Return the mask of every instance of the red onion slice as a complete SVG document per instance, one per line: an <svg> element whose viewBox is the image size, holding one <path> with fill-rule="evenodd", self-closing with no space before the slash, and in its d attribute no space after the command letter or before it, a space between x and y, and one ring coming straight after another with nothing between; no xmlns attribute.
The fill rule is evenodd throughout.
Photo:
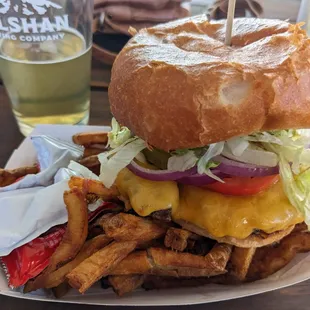
<svg viewBox="0 0 310 310"><path fill-rule="evenodd" d="M279 174L279 166L271 167L259 166L251 164L243 163L228 159L228 158L222 156L218 156L213 160L220 162L220 164L217 168L219 171L225 174L230 176L249 177L256 177L274 175Z"/></svg>
<svg viewBox="0 0 310 310"><path fill-rule="evenodd" d="M197 168L195 167L183 172L176 171L162 170L154 170L145 168L137 164L136 162L132 161L127 167L128 169L136 175L142 178L153 181L174 181L183 178L187 177L196 173L197 173Z"/></svg>
<svg viewBox="0 0 310 310"><path fill-rule="evenodd" d="M136 175L145 179L153 181L178 181L179 183L191 185L196 186L202 186L216 182L216 180L212 178L207 175L201 175L197 173L197 166L183 172L164 170L155 170L144 168L133 161L126 167ZM271 167L259 166L251 164L243 163L232 160L222 156L218 156L213 160L220 162L220 165L215 169L211 169L212 173L221 178L226 177L232 176L245 177L256 177L274 175L279 174L279 166Z"/></svg>
<svg viewBox="0 0 310 310"><path fill-rule="evenodd" d="M216 180L207 175L195 174L178 180L178 183L181 183L187 185L191 185L199 187L202 186L207 185L212 183L217 182ZM218 169L211 169L212 173L221 178L226 177L228 176L224 174Z"/></svg>

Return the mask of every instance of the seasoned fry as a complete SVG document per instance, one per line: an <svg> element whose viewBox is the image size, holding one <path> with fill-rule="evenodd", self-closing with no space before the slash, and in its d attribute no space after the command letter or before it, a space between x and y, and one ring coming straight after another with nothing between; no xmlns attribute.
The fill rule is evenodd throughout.
<svg viewBox="0 0 310 310"><path fill-rule="evenodd" d="M85 243L79 254L76 257L76 258L64 266L48 276L44 284L44 288L50 288L56 286L65 280L65 276L76 267L86 259L95 253L109 244L113 240L105 235L100 235L92 239Z"/></svg>
<svg viewBox="0 0 310 310"><path fill-rule="evenodd" d="M115 267L110 273L112 275L123 275L142 274L146 274L150 273L153 267L151 261L148 256L147 251L138 251L130 254Z"/></svg>
<svg viewBox="0 0 310 310"><path fill-rule="evenodd" d="M145 275L130 275L128 276L109 276L109 282L113 288L114 292L119 296L123 296L125 294L133 292L134 290L138 288L143 284Z"/></svg>
<svg viewBox="0 0 310 310"><path fill-rule="evenodd" d="M251 263L256 250L256 248L244 248L234 247L234 248L231 255L230 260L229 276L237 281L244 281L246 278L247 273Z"/></svg>
<svg viewBox="0 0 310 310"><path fill-rule="evenodd" d="M27 167L23 167L16 169L12 170L8 170L0 169L0 187L3 187L8 186L12 184L18 180L18 179L30 174L37 174L39 171L39 169L36 164L35 166Z"/></svg>
<svg viewBox="0 0 310 310"><path fill-rule="evenodd" d="M167 248L170 248L177 251L183 252L188 246L189 239L195 239L199 238L199 236L195 234L183 229L175 228L172 227L168 229L168 230L165 237L164 243Z"/></svg>
<svg viewBox="0 0 310 310"><path fill-rule="evenodd" d="M71 286L69 285L67 281L64 282L59 285L59 286L52 288L52 291L55 297L55 298L59 299L63 297L71 290Z"/></svg>
<svg viewBox="0 0 310 310"><path fill-rule="evenodd" d="M82 248L87 237L88 229L88 211L85 196L77 187L64 193L64 199L68 213L68 222L66 231L60 244L52 255L48 266L36 279L28 281L24 288L24 293L27 293L43 287L50 274L67 263L74 259L80 250ZM56 282L52 287L59 285Z"/></svg>
<svg viewBox="0 0 310 310"><path fill-rule="evenodd" d="M84 166L88 168L90 170L95 174L98 175L100 174L100 167L101 165L98 159L98 156L96 155L91 155L93 156L86 157L80 160L79 163Z"/></svg>
<svg viewBox="0 0 310 310"><path fill-rule="evenodd" d="M116 268L111 271L112 275L148 274L154 274L163 276L178 277L198 277L213 276L226 273L226 269L225 268L231 253L231 246L218 244L205 257L191 254L189 253L179 253L169 250L161 248L151 248L146 251L135 252L131 254L120 263Z"/></svg>
<svg viewBox="0 0 310 310"><path fill-rule="evenodd" d="M108 140L108 138L107 133L103 132L86 132L84 133L80 133L73 136L73 138L72 138L74 143L79 145L88 146L94 144L106 144Z"/></svg>
<svg viewBox="0 0 310 310"><path fill-rule="evenodd" d="M101 278L107 276L114 267L118 264L130 253L135 249L137 243L133 241L128 241L124 242L114 242L102 249L97 252L84 261L66 276L71 286L79 290L80 293L84 293L97 281Z"/></svg>
<svg viewBox="0 0 310 310"><path fill-rule="evenodd" d="M136 216L128 214L120 213L110 218L101 221L101 224L106 235L118 241L136 241L140 244L159 238L165 235L167 228L158 225L146 219Z"/></svg>
<svg viewBox="0 0 310 310"><path fill-rule="evenodd" d="M97 155L91 155L93 156L86 157L80 160L79 163L84 166L90 169L90 168L94 168L95 167L100 166L100 163Z"/></svg>
<svg viewBox="0 0 310 310"><path fill-rule="evenodd" d="M66 231L60 244L52 256L48 268L48 272L51 272L64 265L75 257L83 246L85 241L87 237L88 229L88 210L86 202L85 196L79 188L74 188L64 193L64 199L68 213L68 222Z"/></svg>
<svg viewBox="0 0 310 310"><path fill-rule="evenodd" d="M188 253L179 253L159 248L152 248L148 250L148 254L152 259L157 269L161 270L158 274L167 276L186 277L194 277L213 276L226 273L226 269L225 268L231 253L231 246L223 244L218 244L204 257L195 255Z"/></svg>
<svg viewBox="0 0 310 310"><path fill-rule="evenodd" d="M81 190L86 193L90 193L94 194L98 196L104 200L111 200L116 198L119 194L117 188L113 186L113 187L109 188L109 189L104 186L102 182L90 179L85 179L78 177L72 177L69 181L69 185L70 189L77 188Z"/></svg>
<svg viewBox="0 0 310 310"><path fill-rule="evenodd" d="M84 149L83 159L84 157L84 159L89 157L92 156L97 155L105 151L105 148L98 148L92 147L88 147Z"/></svg>
<svg viewBox="0 0 310 310"><path fill-rule="evenodd" d="M101 216L94 221L94 222L89 225L88 238L89 239L91 239L95 237L104 233L103 229L101 225L101 221L107 217L111 217L120 212L123 211L123 207L118 205L114 205L116 206L112 208L109 208L101 212Z"/></svg>
<svg viewBox="0 0 310 310"><path fill-rule="evenodd" d="M28 282L24 290L24 291L29 292L34 291L41 288L52 288L57 286L64 282L66 275L86 259L96 252L104 247L110 243L112 239L104 235L100 235L90 240L85 243L80 252L73 260L62 267L50 273L43 273L33 280Z"/></svg>
<svg viewBox="0 0 310 310"><path fill-rule="evenodd" d="M285 266L294 258L297 253L310 251L310 232L297 231L289 235L283 239L281 241L278 245L274 246L265 247L257 249L247 275L247 280L252 281L265 278L281 269Z"/></svg>

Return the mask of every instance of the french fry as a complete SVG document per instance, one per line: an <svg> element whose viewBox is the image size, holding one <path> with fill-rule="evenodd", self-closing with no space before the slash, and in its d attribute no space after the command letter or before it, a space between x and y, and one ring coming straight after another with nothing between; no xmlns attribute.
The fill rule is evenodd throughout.
<svg viewBox="0 0 310 310"><path fill-rule="evenodd" d="M105 148L98 148L92 147L88 147L84 149L83 159L84 157L84 159L89 157L92 156L97 155L105 151Z"/></svg>
<svg viewBox="0 0 310 310"><path fill-rule="evenodd" d="M280 241L278 245L274 246L270 246L257 249L249 269L247 276L247 281L253 281L265 278L281 269L285 266L294 258L297 253L310 251L310 232L297 231L292 233Z"/></svg>
<svg viewBox="0 0 310 310"><path fill-rule="evenodd" d="M71 290L71 286L69 285L67 281L64 282L59 285L59 286L52 288L53 296L54 294L55 298L59 299L63 297Z"/></svg>
<svg viewBox="0 0 310 310"><path fill-rule="evenodd" d="M109 275L109 272L136 248L137 243L133 241L129 241L125 242L114 242L102 249L97 252L85 260L67 275L68 283L73 287L79 290L80 293L84 293L97 281L101 278Z"/></svg>
<svg viewBox="0 0 310 310"><path fill-rule="evenodd" d="M95 237L104 233L101 223L102 219L108 216L109 217L111 217L120 212L123 211L123 207L121 206L115 205L115 207L111 208L109 208L99 213L102 215L89 225L88 238L89 239L91 239Z"/></svg>
<svg viewBox="0 0 310 310"><path fill-rule="evenodd" d="M65 276L86 259L95 253L109 244L113 240L105 235L100 235L86 242L80 252L75 259L70 262L54 272L48 276L44 284L43 288L50 288L54 287L58 285L65 280Z"/></svg>
<svg viewBox="0 0 310 310"><path fill-rule="evenodd" d="M86 157L80 160L79 163L84 166L90 169L91 168L97 167L100 166L100 163L97 155L91 155L93 156Z"/></svg>
<svg viewBox="0 0 310 310"><path fill-rule="evenodd" d="M256 248L244 248L234 247L231 255L230 260L229 277L239 282L241 282L245 280L248 271L254 255L256 250Z"/></svg>
<svg viewBox="0 0 310 310"><path fill-rule="evenodd" d="M94 144L106 144L108 140L108 138L107 133L103 132L86 132L84 133L80 133L73 136L73 138L72 138L74 143L79 145L88 146Z"/></svg>
<svg viewBox="0 0 310 310"><path fill-rule="evenodd" d="M204 257L187 253L176 252L161 248L151 248L146 251L140 251L131 254L127 257L115 268L111 271L111 275L149 274L173 277L208 277L226 273L226 265L229 259L231 252L231 246L218 244Z"/></svg>
<svg viewBox="0 0 310 310"><path fill-rule="evenodd" d="M96 155L91 155L93 156L86 157L80 160L79 163L84 166L86 167L94 173L94 174L99 175L100 175L100 169L101 165L98 159L98 156Z"/></svg>
<svg viewBox="0 0 310 310"><path fill-rule="evenodd" d="M114 291L118 296L122 296L125 294L131 293L142 285L144 281L144 275L131 275L127 276L109 276L109 282L111 285Z"/></svg>
<svg viewBox="0 0 310 310"><path fill-rule="evenodd" d="M12 184L18 180L18 179L30 174L36 174L39 172L39 168L35 165L36 166L27 167L23 167L16 169L12 170L8 170L0 169L0 187L3 187L8 186Z"/></svg>
<svg viewBox="0 0 310 310"><path fill-rule="evenodd" d="M164 243L167 248L172 248L170 249L182 252L188 247L189 240L192 239L197 239L199 236L186 230L172 227L168 229L168 230L165 237Z"/></svg>
<svg viewBox="0 0 310 310"><path fill-rule="evenodd" d="M65 276L69 273L82 262L93 254L107 245L113 240L104 235L100 235L86 242L77 256L70 262L58 269L50 273L43 273L33 280L28 282L23 292L29 292L34 291L41 288L53 288L58 286L66 280Z"/></svg>
<svg viewBox="0 0 310 310"><path fill-rule="evenodd" d="M147 251L143 250L145 251L137 251L130 254L115 267L110 273L112 275L122 275L143 274L149 274L154 266L148 256Z"/></svg>
<svg viewBox="0 0 310 310"><path fill-rule="evenodd" d="M109 200L114 199L118 197L119 193L116 187L114 185L110 188L106 188L103 184L102 182L90 179L85 179L78 177L72 177L69 181L69 185L70 189L77 188L78 188L86 194L89 193L95 194L104 200Z"/></svg>
<svg viewBox="0 0 310 310"><path fill-rule="evenodd" d="M143 218L129 214L120 213L110 218L102 219L101 224L107 236L111 237L117 241L136 241L140 244L159 238L165 235L167 228L158 225L153 222Z"/></svg>
<svg viewBox="0 0 310 310"><path fill-rule="evenodd" d="M64 200L68 213L68 222L67 226L66 231L60 244L52 256L48 267L48 271L51 272L64 265L68 262L72 260L78 253L84 244L87 237L88 229L88 208L86 202L85 196L82 191L77 188L70 189L72 190L64 192Z"/></svg>
<svg viewBox="0 0 310 310"><path fill-rule="evenodd" d="M148 250L148 256L151 257L154 264L159 272L155 273L166 276L185 277L198 277L213 276L226 273L226 269L225 269L231 253L231 246L224 244L218 244L204 257L195 255L188 253L181 253L159 248L152 248Z"/></svg>
<svg viewBox="0 0 310 310"><path fill-rule="evenodd" d="M80 250L82 248L87 237L88 229L88 211L85 196L77 187L64 193L64 199L68 214L68 222L66 231L61 242L51 257L48 267L36 279L28 281L24 288L24 293L27 293L45 286L44 285L45 278L57 269L62 267L76 257ZM57 286L57 282L56 284L53 286Z"/></svg>

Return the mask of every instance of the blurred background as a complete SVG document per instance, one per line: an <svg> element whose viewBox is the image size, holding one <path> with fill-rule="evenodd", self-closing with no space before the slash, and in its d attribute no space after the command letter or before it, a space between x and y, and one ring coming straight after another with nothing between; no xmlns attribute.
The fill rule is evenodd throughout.
<svg viewBox="0 0 310 310"><path fill-rule="evenodd" d="M131 26L138 30L146 26L152 26L157 24L186 16L192 16L205 13L210 15L210 19L217 19L226 18L226 12L229 0L123 0L95 0L95 15L93 28L94 32L93 57L94 66L92 84L93 87L108 87L111 66L117 54L130 38L127 27ZM298 14L302 20L310 18L308 13L310 0L237 0L236 11L236 16L246 17L255 16L253 17L273 18L287 20L294 23L298 20ZM101 70L106 70L105 76L100 75Z"/></svg>
<svg viewBox="0 0 310 310"><path fill-rule="evenodd" d="M288 19L292 21L296 21L301 2L301 0L262 0L258 2L262 5L264 10L261 17L271 18ZM192 15L196 15L207 10L214 4L215 0L192 0Z"/></svg>

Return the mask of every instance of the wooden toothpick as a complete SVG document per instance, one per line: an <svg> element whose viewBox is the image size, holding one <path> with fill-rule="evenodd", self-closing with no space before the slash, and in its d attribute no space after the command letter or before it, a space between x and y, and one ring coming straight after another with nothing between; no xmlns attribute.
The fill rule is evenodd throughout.
<svg viewBox="0 0 310 310"><path fill-rule="evenodd" d="M228 11L226 27L225 44L229 46L231 45L232 32L234 16L235 14L236 0L229 0Z"/></svg>

